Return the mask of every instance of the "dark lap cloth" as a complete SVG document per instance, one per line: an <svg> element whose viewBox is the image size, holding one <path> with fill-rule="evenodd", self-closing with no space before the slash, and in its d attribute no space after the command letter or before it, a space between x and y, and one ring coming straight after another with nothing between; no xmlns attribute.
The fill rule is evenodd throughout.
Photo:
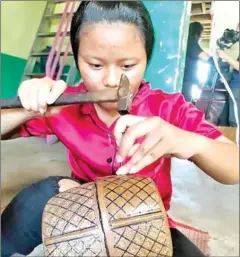
<svg viewBox="0 0 240 257"><path fill-rule="evenodd" d="M10 203L1 215L1 257L7 257L16 253L26 255L30 254L34 249L37 246L42 243L42 234L41 227L43 210L48 200L58 193L58 181L67 177L50 177L40 181L22 190ZM198 248L180 232L175 229L171 229L171 233L173 242L174 253L173 257L204 256Z"/></svg>
<svg viewBox="0 0 240 257"><path fill-rule="evenodd" d="M62 177L50 177L35 183L30 186L24 189L15 197L13 199L3 212L1 218L1 256L3 257L10 256L15 253L26 255L32 252L35 247L39 245L42 241L41 228L42 216L44 208L49 199L56 195L59 191L58 190L58 181L62 179Z"/></svg>
<svg viewBox="0 0 240 257"><path fill-rule="evenodd" d="M171 233L173 245L173 257L196 257L203 257L205 256L189 239L178 230L176 229L171 229Z"/></svg>

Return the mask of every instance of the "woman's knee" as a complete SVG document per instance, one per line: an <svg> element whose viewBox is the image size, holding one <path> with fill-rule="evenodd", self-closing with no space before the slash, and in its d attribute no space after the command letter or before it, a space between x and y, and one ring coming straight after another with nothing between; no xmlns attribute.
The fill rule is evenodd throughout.
<svg viewBox="0 0 240 257"><path fill-rule="evenodd" d="M17 194L12 200L6 208L2 214L2 219L5 219L6 214L8 217L7 219L13 215L16 210L18 214L20 212L35 210L38 209L43 208L43 207L51 197L55 196L59 191L59 187L58 183L63 177L56 176L52 176L33 183L29 186L26 187Z"/></svg>
<svg viewBox="0 0 240 257"><path fill-rule="evenodd" d="M64 178L65 177L55 176L51 176L44 179L43 179L34 183L30 186L34 191L37 190L38 192L49 196L57 194L59 189L59 184L58 184L60 180Z"/></svg>
<svg viewBox="0 0 240 257"><path fill-rule="evenodd" d="M44 179L37 181L26 187L21 191L20 192L16 197L18 197L20 201L21 195L24 199L26 197L28 198L32 196L39 197L43 198L41 197L47 196L45 197L50 197L58 193L58 188L59 190L58 182L63 178L61 177L55 176L51 176Z"/></svg>
<svg viewBox="0 0 240 257"><path fill-rule="evenodd" d="M41 243L41 226L43 210L49 199L56 195L59 191L59 187L58 182L64 177L53 177L53 176L36 182L25 188L14 197L10 203L3 212L1 218L2 231L1 232L4 241L2 241L6 253L8 252L26 254L31 252L37 245Z"/></svg>

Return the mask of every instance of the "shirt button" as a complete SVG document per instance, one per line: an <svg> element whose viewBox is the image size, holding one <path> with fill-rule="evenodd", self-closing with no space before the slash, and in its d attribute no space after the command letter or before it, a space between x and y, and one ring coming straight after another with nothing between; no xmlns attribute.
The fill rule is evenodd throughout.
<svg viewBox="0 0 240 257"><path fill-rule="evenodd" d="M113 159L112 161L112 158L108 158L107 161L107 163L110 163L108 164L112 163Z"/></svg>

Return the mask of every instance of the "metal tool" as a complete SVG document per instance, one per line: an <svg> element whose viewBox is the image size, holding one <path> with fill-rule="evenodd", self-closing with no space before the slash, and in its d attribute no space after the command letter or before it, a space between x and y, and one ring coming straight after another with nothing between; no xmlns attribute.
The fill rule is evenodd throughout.
<svg viewBox="0 0 240 257"><path fill-rule="evenodd" d="M130 89L130 83L128 79L125 74L122 74L120 81L119 87L114 89L106 89L101 91L95 92L89 92L74 94L64 94L59 97L54 103L48 106L60 106L85 103L110 102L118 102L118 112L122 115L129 113L131 106L133 95ZM1 108L4 109L19 108L23 108L19 96L14 98L6 99L1 99Z"/></svg>

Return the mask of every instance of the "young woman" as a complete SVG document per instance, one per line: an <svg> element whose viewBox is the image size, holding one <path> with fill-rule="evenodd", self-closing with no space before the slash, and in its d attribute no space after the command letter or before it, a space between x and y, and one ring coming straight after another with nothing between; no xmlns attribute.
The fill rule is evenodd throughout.
<svg viewBox="0 0 240 257"><path fill-rule="evenodd" d="M201 48L199 44L202 34L204 28L203 27L201 23L197 22L192 22L189 27L189 31L187 47L186 58L184 75L182 92L186 101L192 101L192 86L195 84L199 85L199 81L197 77L198 62L201 61L206 62L209 60L210 56Z"/></svg>
<svg viewBox="0 0 240 257"><path fill-rule="evenodd" d="M3 110L1 114L2 121L1 126L2 139L8 139L15 136L36 136L40 137L50 133L55 134L68 149L68 158L74 180L60 177L51 177L33 184L22 191L13 199L2 215L2 256L9 256L15 253L28 254L41 242L41 221L43 209L47 201L57 193L104 176L115 174L133 174L150 177L154 180L161 194L166 210L169 210L172 191L170 172L171 157L191 160L206 173L214 179L225 184L233 184L239 182L238 165L238 147L222 136L218 130L204 120L204 115L191 104L186 102L180 93L167 94L160 90L152 90L149 83L143 80L144 72L151 57L154 41L154 34L153 27L149 14L141 1L83 1L72 20L71 37L73 53L83 81L81 85L75 88L67 87L63 81L53 81L49 78L35 79L23 82L19 89L19 95L25 110ZM130 115L119 117L116 103L109 103L74 105L60 108L54 107L48 108L61 94L88 91L100 91L106 88L117 88L122 72L129 78L134 96ZM174 249L174 256L204 256L192 243L175 228L174 222L169 218ZM123 160L124 166L119 165Z"/></svg>

